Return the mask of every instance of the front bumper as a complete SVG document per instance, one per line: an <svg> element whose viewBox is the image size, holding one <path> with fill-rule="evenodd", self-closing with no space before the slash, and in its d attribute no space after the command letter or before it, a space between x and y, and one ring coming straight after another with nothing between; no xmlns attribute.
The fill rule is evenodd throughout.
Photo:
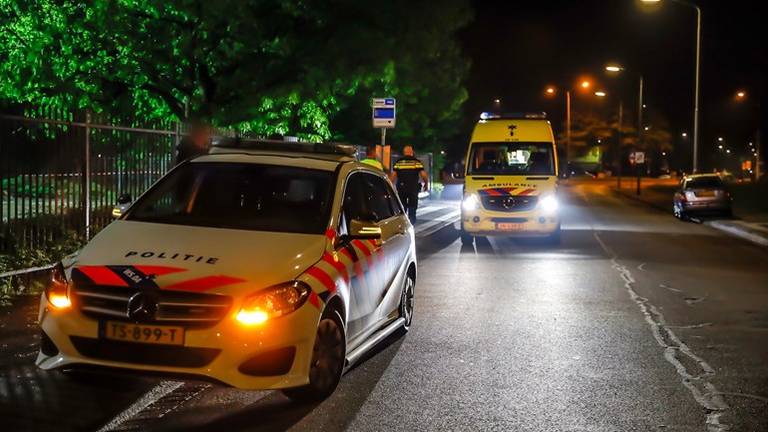
<svg viewBox="0 0 768 432"><path fill-rule="evenodd" d="M186 328L183 346L154 345L131 342L115 342L99 338L99 321L84 315L75 307L62 311L49 308L43 294L40 307L40 327L56 348L49 346L39 353L36 364L44 370L77 366L96 366L206 377L241 389L272 389L294 387L307 384L309 367L320 311L308 302L293 313L268 321L260 326L246 327L237 322L233 311L215 325L207 328ZM274 360L276 354L285 365L280 375L264 375L265 368L253 363Z"/></svg>
<svg viewBox="0 0 768 432"><path fill-rule="evenodd" d="M549 236L558 230L560 226L560 220L559 213L545 214L537 208L529 211L507 212L490 211L483 208L470 211L462 209L462 230L472 235L493 236ZM514 229L506 229L511 227Z"/></svg>

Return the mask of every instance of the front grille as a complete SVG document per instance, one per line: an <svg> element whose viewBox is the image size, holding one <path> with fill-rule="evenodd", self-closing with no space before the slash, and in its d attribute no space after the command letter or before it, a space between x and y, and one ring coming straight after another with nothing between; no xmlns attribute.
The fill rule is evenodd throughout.
<svg viewBox="0 0 768 432"><path fill-rule="evenodd" d="M539 198L535 196L483 196L482 201L483 207L488 210L494 211L507 212L528 211L536 207Z"/></svg>
<svg viewBox="0 0 768 432"><path fill-rule="evenodd" d="M188 292L159 290L157 310L153 318L143 322L167 325L180 325L186 327L206 327L214 325L226 315L232 305L232 300L229 296ZM73 291L73 300L84 315L97 319L108 319L130 321L127 311L128 300L139 291L130 288L93 285L81 286L75 284Z"/></svg>
<svg viewBox="0 0 768 432"><path fill-rule="evenodd" d="M214 360L221 350L212 348L194 348L181 346L146 344L71 336L71 341L76 350L83 356L103 360L139 364L162 366L196 368L206 366Z"/></svg>

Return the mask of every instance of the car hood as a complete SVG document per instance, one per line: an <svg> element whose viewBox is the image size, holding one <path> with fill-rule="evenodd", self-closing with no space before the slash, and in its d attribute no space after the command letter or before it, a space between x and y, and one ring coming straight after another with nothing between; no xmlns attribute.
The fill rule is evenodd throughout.
<svg viewBox="0 0 768 432"><path fill-rule="evenodd" d="M163 224L118 220L106 227L81 250L69 267L71 276L97 285L138 286L149 279L161 289L226 294L240 293L243 289L251 292L293 279L320 259L326 247L326 236L319 235L238 230Z"/></svg>

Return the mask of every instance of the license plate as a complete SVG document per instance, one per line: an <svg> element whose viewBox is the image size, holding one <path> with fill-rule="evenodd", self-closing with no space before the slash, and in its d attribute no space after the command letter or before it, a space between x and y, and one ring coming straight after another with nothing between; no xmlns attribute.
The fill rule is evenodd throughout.
<svg viewBox="0 0 768 432"><path fill-rule="evenodd" d="M106 321L103 335L107 339L122 341L154 344L177 345L183 345L184 341L184 327L148 325L110 321Z"/></svg>
<svg viewBox="0 0 768 432"><path fill-rule="evenodd" d="M516 231L523 230L524 228L524 224L522 223L497 223L496 226L497 230L504 231Z"/></svg>
<svg viewBox="0 0 768 432"><path fill-rule="evenodd" d="M714 197L715 195L714 191L700 191L695 193L695 195L698 197Z"/></svg>

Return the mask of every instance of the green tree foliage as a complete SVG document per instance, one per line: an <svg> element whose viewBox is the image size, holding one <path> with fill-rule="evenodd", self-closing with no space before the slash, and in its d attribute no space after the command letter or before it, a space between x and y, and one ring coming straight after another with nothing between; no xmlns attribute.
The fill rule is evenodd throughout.
<svg viewBox="0 0 768 432"><path fill-rule="evenodd" d="M419 143L435 142L449 133L466 94L461 84L468 67L453 39L455 31L472 16L465 0L452 0L438 6L401 0L373 4L352 0L166 0L0 0L0 99L37 105L45 104L151 118L179 118L196 117L220 126L232 126L262 135L291 134L316 139L363 139L370 130L368 100L375 95L399 97L398 135L418 138Z"/></svg>

